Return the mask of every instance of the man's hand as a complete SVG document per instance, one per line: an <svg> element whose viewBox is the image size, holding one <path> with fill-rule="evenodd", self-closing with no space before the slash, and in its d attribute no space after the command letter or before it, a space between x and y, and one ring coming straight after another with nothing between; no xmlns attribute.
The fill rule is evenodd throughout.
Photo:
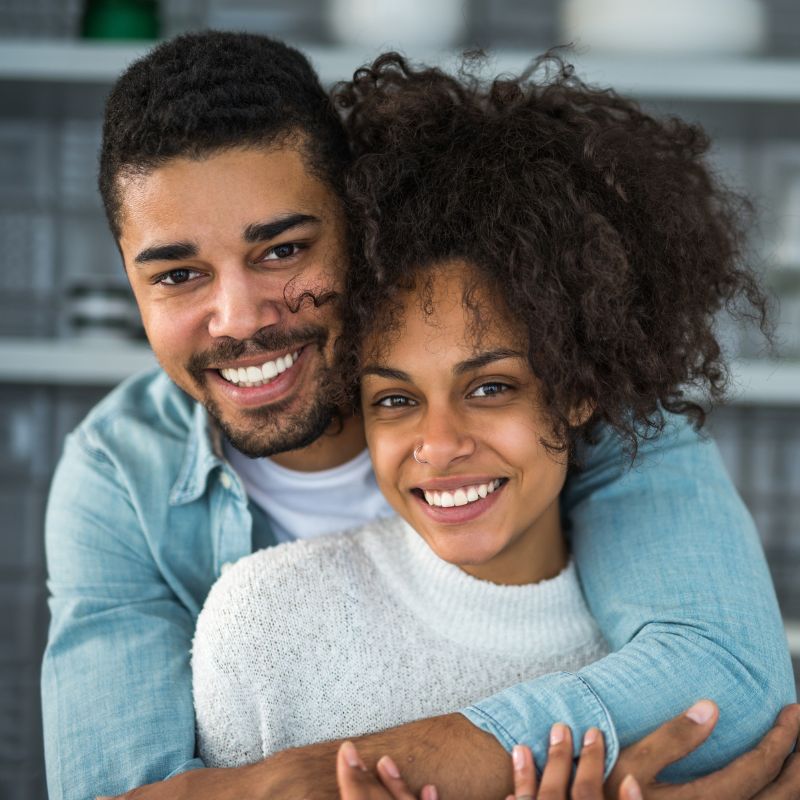
<svg viewBox="0 0 800 800"><path fill-rule="evenodd" d="M672 719L638 742L623 750L606 784L606 798L624 800L752 800L795 800L800 797L800 762L793 752L800 733L800 705L786 706L778 717L774 726L754 749L741 756L725 767L702 778L682 784L657 783L656 777L664 768L688 754L708 738L718 718L718 708L709 701L701 701L686 713Z"/></svg>

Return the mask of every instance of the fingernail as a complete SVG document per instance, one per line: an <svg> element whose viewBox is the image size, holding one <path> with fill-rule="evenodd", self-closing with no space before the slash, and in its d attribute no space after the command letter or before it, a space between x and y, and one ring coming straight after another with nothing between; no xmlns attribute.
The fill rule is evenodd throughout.
<svg viewBox="0 0 800 800"><path fill-rule="evenodd" d="M379 762L383 767L383 768L393 779L400 779L400 772L394 761L388 756L383 756Z"/></svg>
<svg viewBox="0 0 800 800"><path fill-rule="evenodd" d="M522 749L519 745L515 745L512 750L512 758L514 769L517 771L521 771L524 767L524 754Z"/></svg>
<svg viewBox="0 0 800 800"><path fill-rule="evenodd" d="M701 700L694 705L686 712L686 716L697 724L703 724L709 721L713 715L714 711L714 707L713 704L705 700Z"/></svg>
<svg viewBox="0 0 800 800"><path fill-rule="evenodd" d="M551 729L550 738L550 745L554 746L561 743L565 739L565 734L564 725L560 723L556 723Z"/></svg>
<svg viewBox="0 0 800 800"><path fill-rule="evenodd" d="M342 744L341 750L347 764L352 768L357 768L366 771L366 768L357 752L353 742L347 741Z"/></svg>
<svg viewBox="0 0 800 800"><path fill-rule="evenodd" d="M438 793L436 787L432 785L424 786L422 790L421 800L438 800Z"/></svg>
<svg viewBox="0 0 800 800"><path fill-rule="evenodd" d="M585 734L583 740L583 745L588 746L592 745L597 740L598 736L598 730L594 728L590 728Z"/></svg>
<svg viewBox="0 0 800 800"><path fill-rule="evenodd" d="M632 775L627 775L620 786L625 800L643 800L642 793L638 783Z"/></svg>

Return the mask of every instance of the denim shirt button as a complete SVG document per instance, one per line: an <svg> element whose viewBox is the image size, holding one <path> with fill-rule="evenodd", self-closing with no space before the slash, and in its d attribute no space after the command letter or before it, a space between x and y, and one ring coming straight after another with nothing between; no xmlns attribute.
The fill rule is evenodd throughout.
<svg viewBox="0 0 800 800"><path fill-rule="evenodd" d="M220 472L220 483L224 489L230 489L232 485L232 480L228 473L224 471Z"/></svg>

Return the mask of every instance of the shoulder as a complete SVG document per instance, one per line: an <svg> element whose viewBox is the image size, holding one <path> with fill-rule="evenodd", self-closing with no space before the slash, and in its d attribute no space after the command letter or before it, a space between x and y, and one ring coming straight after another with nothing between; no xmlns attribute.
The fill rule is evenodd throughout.
<svg viewBox="0 0 800 800"><path fill-rule="evenodd" d="M122 441L128 447L132 438L139 434L185 439L191 427L196 405L195 401L178 388L159 367L129 378L118 386L94 407L74 432L77 439L87 447L102 450L111 449Z"/></svg>

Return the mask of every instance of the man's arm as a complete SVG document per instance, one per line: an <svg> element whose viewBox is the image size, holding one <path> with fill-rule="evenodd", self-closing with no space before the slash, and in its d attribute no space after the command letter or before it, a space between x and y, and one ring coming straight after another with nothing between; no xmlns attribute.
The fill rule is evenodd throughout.
<svg viewBox="0 0 800 800"><path fill-rule="evenodd" d="M518 741L532 741L537 759L541 757L542 726L561 720L581 735L591 724L602 729L607 745L607 771L612 767L620 749L638 740L701 696L716 700L722 717L709 742L667 771L670 780L686 780L720 767L752 747L770 726L780 708L795 699L795 687L784 631L761 545L751 519L727 476L715 445L699 437L683 417L670 416L668 428L660 438L642 445L636 465L631 470L617 438L609 434L585 453L586 469L570 481L563 496L565 511L572 524L572 548L587 601L613 653L573 674L561 673L509 689L467 710L470 719L510 748Z"/></svg>
<svg viewBox="0 0 800 800"><path fill-rule="evenodd" d="M52 485L46 524L46 539L52 619L42 674L43 721L49 796L54 800L85 800L100 794L113 794L203 764L193 757L195 744L189 654L194 625L190 614L166 585L141 532L135 509L111 462L100 452L92 450L78 433L69 439Z"/></svg>

